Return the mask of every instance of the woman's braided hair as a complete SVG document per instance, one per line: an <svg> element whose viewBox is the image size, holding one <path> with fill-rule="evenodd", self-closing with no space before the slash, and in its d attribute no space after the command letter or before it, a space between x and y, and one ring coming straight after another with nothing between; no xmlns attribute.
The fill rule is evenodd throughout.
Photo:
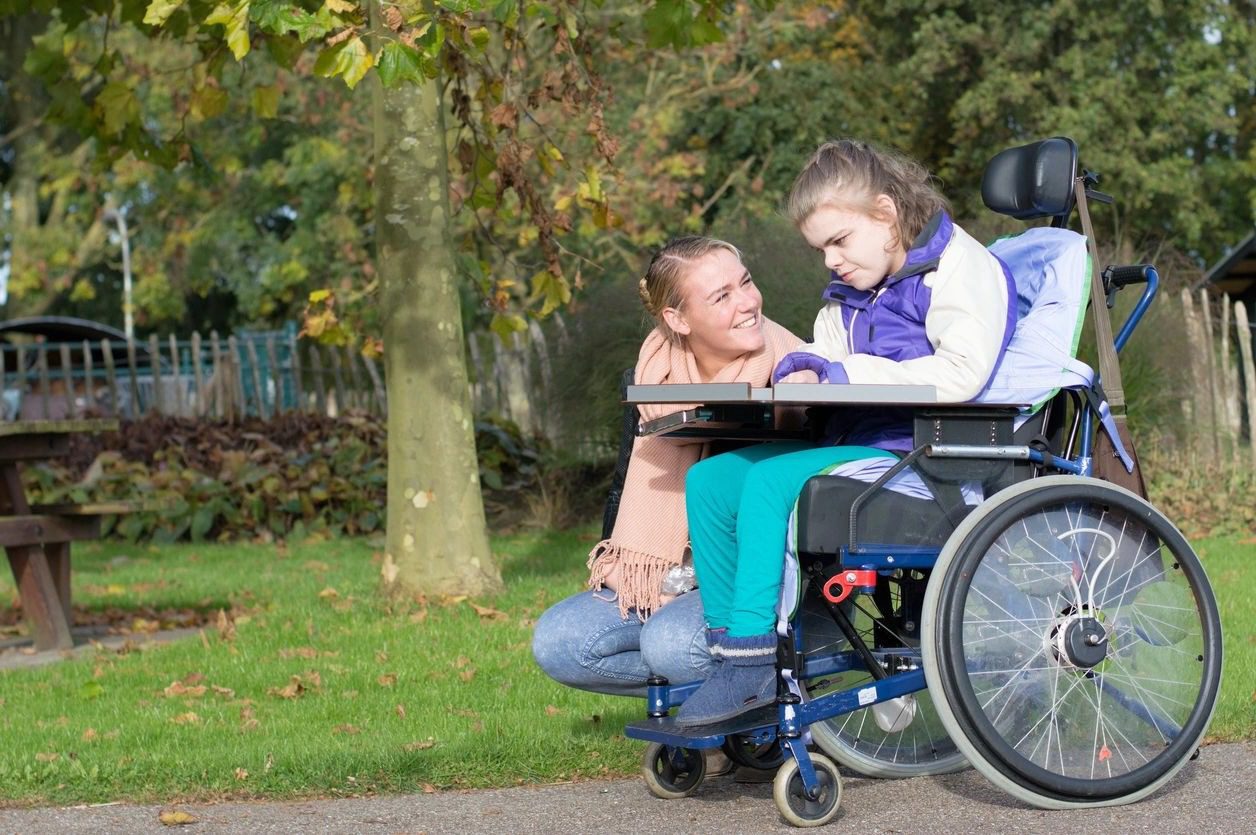
<svg viewBox="0 0 1256 835"><path fill-rule="evenodd" d="M639 280L638 291L644 307L653 318L658 328L675 344L683 344L683 336L673 331L665 322L662 313L667 307L682 311L684 300L684 278L690 265L710 253L721 249L730 252L741 262L742 254L735 246L722 240L700 236L686 236L672 239L654 254L643 277Z"/></svg>

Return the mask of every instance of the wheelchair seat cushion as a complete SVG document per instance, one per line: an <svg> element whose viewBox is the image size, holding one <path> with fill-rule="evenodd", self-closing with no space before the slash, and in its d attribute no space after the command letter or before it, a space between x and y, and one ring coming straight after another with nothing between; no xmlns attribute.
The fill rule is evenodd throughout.
<svg viewBox="0 0 1256 835"><path fill-rule="evenodd" d="M953 529L951 518L940 503L932 499L922 499L883 489L870 496L860 508L858 530L859 544L891 544L903 546L942 547ZM797 512L796 550L799 555L837 555L841 548L850 546L850 510L854 501L870 487L867 482L840 476L822 476L809 479L800 494ZM967 513L969 506L961 504L951 511L957 518Z"/></svg>

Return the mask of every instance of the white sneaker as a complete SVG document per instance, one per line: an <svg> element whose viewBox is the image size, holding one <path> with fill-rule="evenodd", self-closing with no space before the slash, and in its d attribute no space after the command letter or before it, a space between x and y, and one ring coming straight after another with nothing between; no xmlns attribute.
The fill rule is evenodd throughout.
<svg viewBox="0 0 1256 835"><path fill-rule="evenodd" d="M897 733L907 728L914 719L916 712L916 697L909 694L872 705L872 710L875 722L885 733Z"/></svg>

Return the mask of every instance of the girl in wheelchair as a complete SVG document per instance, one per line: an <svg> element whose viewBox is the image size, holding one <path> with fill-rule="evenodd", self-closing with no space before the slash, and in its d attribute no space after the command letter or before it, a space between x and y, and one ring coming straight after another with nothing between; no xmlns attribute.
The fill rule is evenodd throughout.
<svg viewBox="0 0 1256 835"><path fill-rule="evenodd" d="M830 384L873 383L934 385L941 403L973 400L991 383L1016 326L1016 289L1009 270L997 257L952 222L945 198L933 187L926 169L908 158L852 139L822 144L798 176L789 195L787 212L809 245L821 253L832 274L807 352L791 352L776 367L772 381L798 381L809 373ZM719 663L714 673L679 707L676 724L689 727L725 721L776 701L777 606L790 512L807 478L828 467L912 450L910 415L885 408L858 413L847 410L826 426L820 446L792 443L759 445L712 457L691 467L686 482L686 503L695 566L703 598L708 644Z"/></svg>

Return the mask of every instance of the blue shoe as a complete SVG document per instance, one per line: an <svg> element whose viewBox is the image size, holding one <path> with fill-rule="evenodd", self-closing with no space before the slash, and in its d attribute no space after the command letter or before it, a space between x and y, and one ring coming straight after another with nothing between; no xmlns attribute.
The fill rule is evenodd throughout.
<svg viewBox="0 0 1256 835"><path fill-rule="evenodd" d="M677 726L688 727L722 722L776 702L777 694L777 680L776 659L777 635L770 634L745 638L721 636L719 640L719 656L722 660L716 672L701 685L680 707L675 717Z"/></svg>

